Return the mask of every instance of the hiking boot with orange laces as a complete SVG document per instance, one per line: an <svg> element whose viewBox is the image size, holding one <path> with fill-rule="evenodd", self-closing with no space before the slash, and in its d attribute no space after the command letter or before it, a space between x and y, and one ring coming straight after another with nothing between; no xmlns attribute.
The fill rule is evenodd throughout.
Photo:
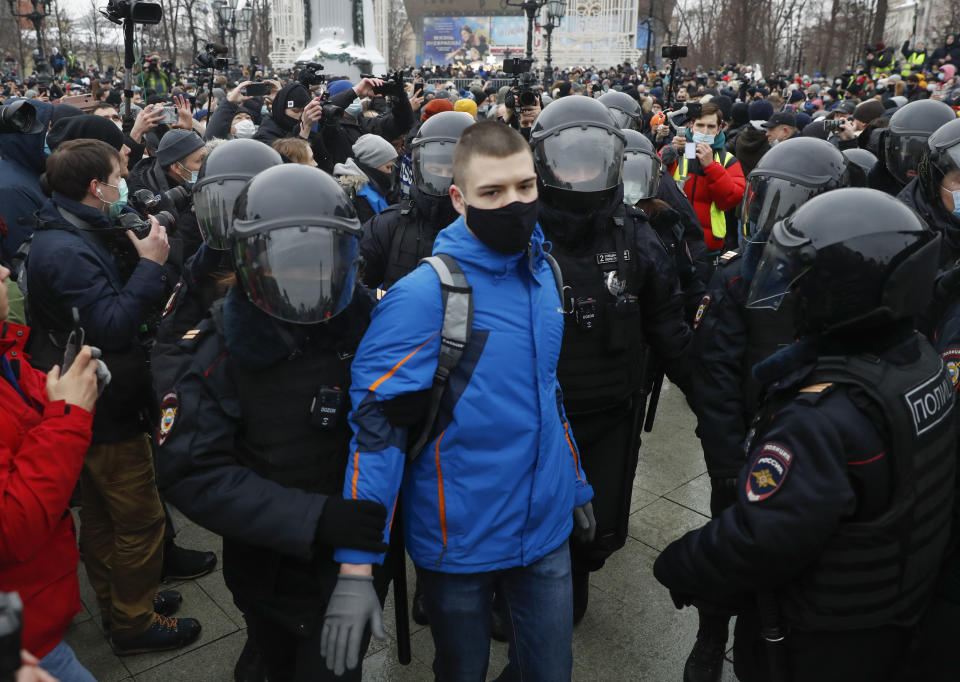
<svg viewBox="0 0 960 682"><path fill-rule="evenodd" d="M113 644L114 652L119 656L123 656L176 649L190 644L200 636L201 626L197 620L190 618L174 618L158 615L152 625L144 632L131 638L120 641L114 639Z"/></svg>

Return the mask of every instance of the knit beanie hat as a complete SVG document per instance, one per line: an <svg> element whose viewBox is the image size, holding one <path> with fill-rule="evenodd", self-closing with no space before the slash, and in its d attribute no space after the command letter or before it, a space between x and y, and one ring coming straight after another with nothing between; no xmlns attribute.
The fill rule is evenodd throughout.
<svg viewBox="0 0 960 682"><path fill-rule="evenodd" d="M475 101L467 98L464 98L457 101L454 105L454 110L460 112L465 112L476 118L477 106Z"/></svg>
<svg viewBox="0 0 960 682"><path fill-rule="evenodd" d="M157 159L161 167L167 167L191 154L204 146L204 140L195 132L182 129L170 129L160 140L157 150Z"/></svg>
<svg viewBox="0 0 960 682"><path fill-rule="evenodd" d="M359 137L352 147L353 157L360 163L372 168L377 168L396 159L398 155L392 144L378 135L368 133Z"/></svg>
<svg viewBox="0 0 960 682"><path fill-rule="evenodd" d="M448 100L442 99L434 99L425 105L421 120L425 121L432 116L443 111L452 111L454 107L452 103Z"/></svg>
<svg viewBox="0 0 960 682"><path fill-rule="evenodd" d="M336 95L354 86L349 80L345 80L340 80L329 83L327 90L331 97Z"/></svg>
<svg viewBox="0 0 960 682"><path fill-rule="evenodd" d="M762 99L750 103L748 108L749 120L761 120L766 121L770 119L774 112L773 106L769 101Z"/></svg>
<svg viewBox="0 0 960 682"><path fill-rule="evenodd" d="M854 119L863 123L869 123L875 119L884 115L885 109L882 103L874 99L859 103L853 113Z"/></svg>

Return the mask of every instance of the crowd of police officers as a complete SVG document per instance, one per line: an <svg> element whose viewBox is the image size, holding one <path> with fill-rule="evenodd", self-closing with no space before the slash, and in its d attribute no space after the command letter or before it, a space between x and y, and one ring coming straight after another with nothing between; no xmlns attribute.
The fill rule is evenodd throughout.
<svg viewBox="0 0 960 682"><path fill-rule="evenodd" d="M537 175L539 223L560 269L564 331L557 374L585 473L594 490L595 538L571 545L575 623L588 607L589 575L624 544L642 432L664 374L682 391L695 413L712 487L710 522L673 543L658 557L653 571L680 608L693 604L701 614L697 642L683 670L685 681L719 680L731 617L736 617L733 663L741 680L960 680L951 644L960 596L953 521L956 439L952 409L960 368L960 122L946 104L926 101L907 104L892 117L880 162L868 170L823 139L791 138L768 151L748 177L737 250L708 254L696 216L646 138L614 103L571 95L546 105L528 134ZM392 512L375 503L341 498L352 432L348 420L351 361L377 302L373 289L388 290L433 252L434 239L456 216L449 197L456 141L474 120L461 112L443 112L424 122L411 144L414 182L408 197L361 225L343 188L318 168L284 163L277 152L255 140L230 140L209 152L192 193L204 245L188 265L160 324L152 362L161 412L159 482L164 493L195 521L224 537L224 578L249 625L249 636L269 679L360 679L359 661L371 635L334 665L314 644L338 576L333 547L385 552L381 532ZM403 549L396 540L372 578L381 605Z"/></svg>

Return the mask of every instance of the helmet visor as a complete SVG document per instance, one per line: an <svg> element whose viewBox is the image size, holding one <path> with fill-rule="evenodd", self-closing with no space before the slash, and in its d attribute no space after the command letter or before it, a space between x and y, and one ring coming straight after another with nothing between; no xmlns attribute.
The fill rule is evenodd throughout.
<svg viewBox="0 0 960 682"><path fill-rule="evenodd" d="M960 142L951 147L939 151L931 156L931 162L943 176L953 171L960 170Z"/></svg>
<svg viewBox="0 0 960 682"><path fill-rule="evenodd" d="M810 264L801 261L799 248L809 242L791 237L785 233L782 221L774 227L770 238L767 242L750 288L746 307L750 309L765 309L778 310L784 299L798 279L810 269Z"/></svg>
<svg viewBox="0 0 960 682"><path fill-rule="evenodd" d="M906 184L915 176L920 159L927 147L928 135L897 135L891 134L887 136L886 149L886 159L889 172L902 184Z"/></svg>
<svg viewBox="0 0 960 682"><path fill-rule="evenodd" d="M745 194L742 215L742 234L745 240L763 242L776 222L787 217L808 200L820 193L820 189L781 178L752 174L749 178Z"/></svg>
<svg viewBox="0 0 960 682"><path fill-rule="evenodd" d="M609 108L609 112L613 117L617 128L624 129L628 129L637 130L636 122L633 116L622 110L614 108Z"/></svg>
<svg viewBox="0 0 960 682"><path fill-rule="evenodd" d="M438 141L425 142L414 147L412 153L412 163L415 183L420 190L426 194L434 196L446 196L453 179L453 153L455 146L455 141Z"/></svg>
<svg viewBox="0 0 960 682"><path fill-rule="evenodd" d="M291 323L310 324L326 321L344 310L352 299L358 265L358 240L353 234L328 227L293 225L235 238L234 253L238 278L251 301L260 309L272 316Z"/></svg>
<svg viewBox="0 0 960 682"><path fill-rule="evenodd" d="M228 238L232 222L234 202L250 178L233 177L235 178L221 178L199 183L193 193L195 210L197 221L205 243L211 248L219 250L228 249Z"/></svg>
<svg viewBox="0 0 960 682"><path fill-rule="evenodd" d="M622 178L624 186L624 196L627 204L633 205L640 200L656 197L659 189L661 174L660 160L648 154L632 152L625 152L622 171Z"/></svg>
<svg viewBox="0 0 960 682"><path fill-rule="evenodd" d="M534 160L541 182L546 186L578 192L596 192L610 189L619 184L624 142L620 135L606 129L593 126L573 126L552 134L537 142L534 151Z"/></svg>

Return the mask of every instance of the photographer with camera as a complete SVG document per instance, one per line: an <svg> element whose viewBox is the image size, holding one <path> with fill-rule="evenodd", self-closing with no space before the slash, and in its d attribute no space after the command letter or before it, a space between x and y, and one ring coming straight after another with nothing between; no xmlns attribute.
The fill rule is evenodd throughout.
<svg viewBox="0 0 960 682"><path fill-rule="evenodd" d="M262 84L247 80L240 83L228 92L226 98L214 109L207 126L204 136L205 140L218 139L252 138L256 133L256 126L253 119L252 112L260 110L263 100L261 96L248 95L246 91L249 86L259 87L264 86L269 87L269 95L276 95L281 88L280 83L276 81L264 81Z"/></svg>
<svg viewBox="0 0 960 682"><path fill-rule="evenodd" d="M161 68L161 59L159 55L155 53L144 59L144 66L141 75L142 87L158 95L165 96L170 92L172 79L169 73ZM164 65L168 63L164 61Z"/></svg>
<svg viewBox="0 0 960 682"><path fill-rule="evenodd" d="M100 399L93 422L92 443L83 465L80 544L90 583L96 593L104 630L110 632L116 653L123 655L177 648L194 641L201 627L195 620L168 618L179 607L180 595L169 590L155 600L163 560L164 516L156 486L149 434L155 425L151 377L147 353L149 330L169 292L164 268L170 249L165 229L151 216L149 233L136 235L116 225L114 219L126 203L122 156L111 146L99 140L80 139L62 143L47 160L46 173L52 196L40 211L26 267L27 297L32 329L29 348L34 366L47 369L61 362L70 332L80 325L86 341L101 348L114 377Z"/></svg>
<svg viewBox="0 0 960 682"><path fill-rule="evenodd" d="M322 121L325 104L318 98L313 98L309 90L302 83L294 81L278 90L273 100L269 116L264 117L253 139L271 145L274 141L288 137L300 137L310 143L318 167L327 172L332 172L334 163L327 149L323 135L312 130L314 125Z"/></svg>
<svg viewBox="0 0 960 682"><path fill-rule="evenodd" d="M504 113L501 120L520 132L529 141L530 130L542 109L542 101L540 95L534 88L534 84L530 77L531 60L520 58L504 59L503 72L514 75L514 82L504 97Z"/></svg>

